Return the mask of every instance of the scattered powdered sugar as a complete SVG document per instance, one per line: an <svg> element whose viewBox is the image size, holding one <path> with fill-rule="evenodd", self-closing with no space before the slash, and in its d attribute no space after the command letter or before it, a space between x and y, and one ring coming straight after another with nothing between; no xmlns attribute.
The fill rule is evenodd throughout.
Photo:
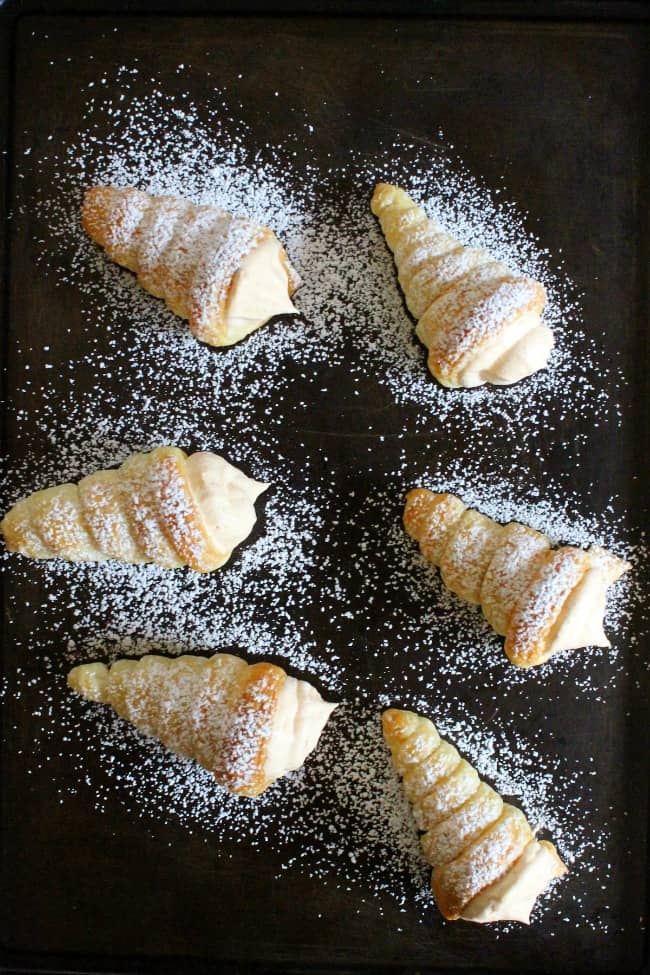
<svg viewBox="0 0 650 975"><path fill-rule="evenodd" d="M112 265L81 231L78 217L84 189L95 183L134 185L155 194L181 195L197 203L217 206L271 227L281 239L304 282L294 301L305 320L283 322L282 330L264 330L258 339L225 352L222 396L247 383L251 372L279 364L286 354L307 365L345 363L353 377L370 372L401 403L418 406L417 427L427 426L433 414L440 429L459 423L470 425L475 436L493 430L496 424L524 424L530 435L541 425L559 435L567 415L589 416L594 425L619 422L620 408L610 392L625 384L611 360L606 361L579 325L579 294L526 228L520 211L476 180L444 143L426 148L399 143L331 171L293 165L290 137L285 146L263 145L256 149L246 124L233 118L226 104L196 106L186 95L172 96L154 88L147 97L117 101L115 94L92 98L77 141L62 148L55 160L61 180L56 195L48 191L35 205L48 230L47 265L56 269L61 283L72 282L84 292L84 312L102 355L116 368L122 367L123 342L116 349L112 335L128 321L129 376L150 373L152 342L158 355L172 354L181 375L209 369L214 356L191 340L178 345L188 326L140 290L132 275ZM369 203L374 184L388 178L403 186L462 243L485 247L511 268L542 281L550 297L544 318L557 336L550 368L495 395L492 387L458 391L445 390L427 372L423 348L414 335L414 323L405 309L393 262ZM99 113L111 116L112 128L100 138L93 121ZM124 69L115 81L128 92L129 72ZM52 161L46 157L32 160L36 168ZM60 243L60 255L52 254L52 242Z"/></svg>
<svg viewBox="0 0 650 975"><path fill-rule="evenodd" d="M288 472L257 465L251 472L275 484L256 504L263 512L263 527L255 541L249 540L236 550L228 567L216 575L172 571L153 565L132 565L115 561L72 564L54 560L35 563L22 559L12 565L12 571L26 578L38 574L48 598L63 610L58 620L48 620L48 632L67 646L71 662L100 656L137 655L156 649L176 653L231 646L247 647L248 652L286 657L292 664L336 685L341 665L335 644L316 647L306 620L301 618L300 606L319 597L316 581L311 578L317 559L322 566L322 556L316 554L319 537L327 522L317 498L304 496L290 484ZM42 476L35 471L33 485L60 482L66 475L73 479L126 458L130 451L125 445L111 444L105 453L96 441L87 440L82 451L66 450L59 440L55 469L48 463ZM77 610L85 603L94 609L91 619ZM151 444L139 444L134 449L150 450ZM322 490L323 504L327 505L328 491ZM80 455L97 460L80 462ZM30 489L23 483L18 494Z"/></svg>
<svg viewBox="0 0 650 975"><path fill-rule="evenodd" d="M536 725L537 695L558 682L567 704L602 704L635 657L648 620L639 617L646 541L614 497L602 517L590 514L568 477L546 478L544 493L533 487L526 461L532 454L545 470L540 431L566 449L562 427L569 415L589 421L571 443L572 450L588 447L588 427L619 425L621 412L612 392L625 383L581 329L577 291L527 229L521 213L476 180L442 141L424 148L400 143L331 170L292 164L292 144L258 147L216 92L211 108L154 87L145 99L129 95L130 72L123 68L107 96L92 98L75 143L58 145L52 158L27 156L25 166L54 166L59 180L33 202L18 201L16 217L37 219L41 268L79 295L85 345L81 355L57 364L60 381L41 389L37 408L21 405L34 391L29 358L48 353L19 341L12 365L15 395L8 407L24 451L3 476L3 510L25 493L121 463L129 454L167 443L194 450L213 450L272 487L257 502L259 525L220 572L204 575L146 565L33 563L5 554L10 619L33 611L34 625L22 648L29 663L5 675L5 694L30 698L32 720L43 728L29 761L45 764L54 748L80 770L78 788L91 787L100 811L110 789L143 818L173 818L214 841L273 847L313 876L334 876L343 887L387 894L431 924L431 900L413 821L381 737L377 708L392 705L419 710L557 845L574 878L559 907L547 896L534 916L582 910L580 878L602 865L611 836L589 828L593 815L604 812L589 771L565 757L549 758L544 729ZM281 663L291 673L314 681L327 700L343 700L308 763L253 802L229 796L201 769L135 733L107 709L79 701L63 687L67 667L90 660L218 650ZM613 648L560 655L532 674L514 669L479 611L447 591L400 525L404 493L414 485L449 491L501 523L515 519L546 533L555 542L604 545L632 561L635 571L612 588L606 622ZM301 316L282 319L218 354L195 341L183 323L94 247L78 226L83 190L98 181L184 196L272 227L304 281L295 299ZM429 376L396 280L394 265L368 204L373 185L382 178L400 183L464 243L486 247L511 267L542 281L550 296L545 318L558 340L549 369L512 388L449 392ZM338 451L333 439L346 430L316 431L309 425L314 402L339 405L343 390L360 401L369 445L354 456ZM368 378L409 414L409 428L390 437L373 433L382 412L361 402ZM516 428L508 477L489 466L489 444ZM415 436L433 428L454 440L440 457L425 452ZM88 751L98 754L92 783L84 783ZM593 664L604 659L609 667L609 688ZM43 595L39 606L29 605L34 581ZM96 134L98 117L112 121L109 133ZM590 924L601 924L593 903Z"/></svg>

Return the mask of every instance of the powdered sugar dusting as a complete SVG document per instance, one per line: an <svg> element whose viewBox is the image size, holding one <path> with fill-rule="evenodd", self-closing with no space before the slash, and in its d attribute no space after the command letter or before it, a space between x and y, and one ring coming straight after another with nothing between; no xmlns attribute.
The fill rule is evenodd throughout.
<svg viewBox="0 0 650 975"><path fill-rule="evenodd" d="M573 489L571 474L548 476L544 443L553 439L562 458L570 451L563 430L568 416L586 421L569 444L572 452L589 449L588 428L618 426L622 413L613 393L627 382L582 329L577 290L531 233L521 212L474 178L443 139L425 147L396 143L335 170L292 164L292 144L256 147L244 122L234 117L219 92L206 107L154 84L148 97L132 98L125 68L107 96L92 98L74 144L54 144L59 182L35 201L18 200L16 220L35 217L40 237L40 271L75 291L81 306L82 340L78 353L56 364L64 381L34 390L29 360L49 362L49 351L19 339L11 367L16 386L9 412L21 439L20 458L4 472L3 509L27 492L119 464L132 453L166 443L214 451L272 487L259 502L259 526L224 569L208 576L147 565L35 563L4 555L10 615L35 613L21 667L6 675L4 693L29 702L31 719L42 731L29 761L46 764L53 749L81 771L75 789L91 788L100 813L107 793L117 790L127 810L149 820L173 818L217 848L219 840L282 850L287 863L365 893L383 892L431 924L431 901L414 823L381 737L377 709L393 704L426 713L469 761L553 840L573 872L536 910L535 920L587 914L587 923L604 928L599 903L583 902L581 879L597 870L607 878L609 832L589 824L606 820L611 794L594 786L590 757L550 751L538 704L552 685L567 709L606 706L609 688L626 679L647 624L639 610L645 556L644 537L614 496L607 509L594 513ZM62 679L70 665L94 659L219 650L280 662L290 673L313 680L328 699L344 699L304 769L279 782L253 804L217 790L209 773L145 740L100 706L86 704L67 694ZM563 654L531 677L507 664L501 642L478 612L447 592L400 525L404 493L418 484L452 493L502 523L517 519L564 543L604 545L634 562L634 572L613 587L606 623L613 649ZM224 208L275 230L304 281L295 299L301 317L280 319L231 349L216 353L195 341L177 318L95 248L78 226L83 189L102 181ZM403 185L463 243L486 248L514 270L543 282L550 298L545 318L557 339L549 369L508 390L445 391L429 375L369 198L381 178ZM514 430L509 471L490 468L490 446ZM381 423L395 403L404 409L404 422L391 431ZM94 134L98 113L114 123L107 139ZM89 749L97 753L97 771L84 782ZM543 473L543 493L527 466L532 456ZM36 172L46 160L35 155L24 159ZM329 405L332 426L323 427L323 404ZM42 602L30 606L33 584Z"/></svg>
<svg viewBox="0 0 650 975"><path fill-rule="evenodd" d="M244 343L229 353L229 377L241 381L261 356L274 362L288 351L308 364L323 358L330 364L340 363L343 338L352 342L355 354L345 359L353 376L370 369L401 403L419 406L418 426L427 425L432 414L441 428L460 422L471 424L475 434L491 431L498 423L524 423L532 435L538 423L559 436L567 411L592 417L595 424L619 421L620 409L608 389L625 382L599 354L579 326L579 298L569 280L551 265L550 256L528 233L513 204L498 204L495 195L464 171L461 161L442 143L424 155L420 147L396 143L375 158L354 159L341 170L325 172L291 166L291 142L286 147L264 146L251 153L246 125L231 116L226 103L212 109L155 90L145 99L132 99L128 106L93 99L88 111L88 129L80 131L78 142L61 150L62 193L40 200L41 215L48 222L48 235L61 241L67 255L62 276L84 290L87 311L96 330L101 313L102 353L106 354L105 332L112 333L120 312L132 320L130 368L148 371L151 341L167 346L173 336L177 367L184 371L206 366L206 351L188 339L181 351L176 338L187 328L160 305L143 296L131 276L111 267L79 229L78 216L83 189L91 182L139 186L156 195L175 195L225 209L272 228L285 246L304 283L295 302L309 323L284 322L281 333L263 333L254 347ZM414 334L414 322L405 310L392 259L368 203L374 184L384 177L405 186L431 215L440 215L449 231L465 244L484 246L514 271L542 281L550 298L544 317L557 339L549 369L496 395L486 388L450 392L439 386L426 370L424 351ZM114 127L101 144L91 131L95 113L111 109ZM334 189L338 179L353 184L344 200ZM122 82L128 91L128 72L122 73Z"/></svg>

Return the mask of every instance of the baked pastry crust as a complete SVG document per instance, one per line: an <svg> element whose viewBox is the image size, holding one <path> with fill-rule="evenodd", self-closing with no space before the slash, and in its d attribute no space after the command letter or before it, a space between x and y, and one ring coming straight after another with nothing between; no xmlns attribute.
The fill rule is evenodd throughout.
<svg viewBox="0 0 650 975"><path fill-rule="evenodd" d="M403 518L406 531L418 543L425 558L440 568L442 580L447 587L467 601L480 604L487 621L505 640L505 651L511 662L519 667L530 667L543 663L556 651L570 648L559 644L575 637L573 648L590 645L580 641L580 622L598 623L583 617L599 613L601 630L605 606L604 597L606 588L631 568L630 563L596 546L587 551L570 546L552 550L548 538L533 529L518 523L502 526L478 512L466 508L462 501L453 495L416 488L408 493ZM602 599L587 601L588 589L599 593ZM610 645L596 633L597 645ZM582 629L583 633L594 634L594 625ZM566 626L572 621L570 633Z"/></svg>
<svg viewBox="0 0 650 975"><path fill-rule="evenodd" d="M151 562L166 568L177 568L186 565L197 572L210 572L222 566L233 552L217 548L188 478L188 457L181 449L171 446L161 446L150 452L131 455L117 470L102 470L84 478L77 484L64 484L36 492L21 500L10 510L0 524L7 549L35 559L60 558L75 562L114 559L130 563Z"/></svg>
<svg viewBox="0 0 650 975"><path fill-rule="evenodd" d="M400 283L410 312L418 320L416 333L428 350L428 367L441 384L452 388L482 385L487 382L501 385L513 383L545 367L553 344L552 332L539 320L547 299L542 283L512 272L485 249L464 246L427 215L403 189L381 182L375 189L371 203L372 212L378 217L387 243L393 253Z"/></svg>
<svg viewBox="0 0 650 975"><path fill-rule="evenodd" d="M267 773L267 757L280 695L288 676L282 668L266 662L250 664L235 655L218 653L209 658L186 655L171 659L150 655L137 660L120 659L108 667L101 663L86 664L74 668L68 675L68 686L87 699L108 705L145 735L156 738L171 751L196 761L212 773L218 784L234 794L251 797L259 796L274 780Z"/></svg>
<svg viewBox="0 0 650 975"><path fill-rule="evenodd" d="M279 312L271 307L267 316L252 316L249 321L231 320L228 313L233 291L245 260L266 242L274 242L278 248L274 250L286 275L286 298L290 297L300 284L300 279L276 237L270 229L216 207L196 206L189 201L170 196L156 197L132 187L95 186L86 191L82 209L82 225L91 238L102 247L112 260L135 273L141 286L155 296L161 298L175 314L189 321L190 330L199 340L214 346L226 346L235 343Z"/></svg>
<svg viewBox="0 0 650 975"><path fill-rule="evenodd" d="M432 890L437 904L445 919L455 920L466 914L470 920L524 919L504 916L509 913L505 904L501 904L502 918L482 916L471 908L480 895L484 901L497 901L497 883L502 887L526 850L544 846L551 865L551 876L560 876L567 871L554 847L544 841L539 845L523 812L506 802L479 777L475 769L461 757L455 748L439 736L434 724L428 719L408 711L389 709L382 714L383 733L396 771L403 777L404 792L412 805L417 827L422 831L421 844L425 858L432 867ZM535 897L542 889L533 891Z"/></svg>

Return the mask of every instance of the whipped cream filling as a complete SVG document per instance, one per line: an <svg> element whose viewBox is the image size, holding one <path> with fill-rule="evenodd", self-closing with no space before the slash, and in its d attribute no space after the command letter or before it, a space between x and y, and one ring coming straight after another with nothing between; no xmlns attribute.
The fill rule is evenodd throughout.
<svg viewBox="0 0 650 975"><path fill-rule="evenodd" d="M215 549L227 558L234 547L243 541L250 533L256 521L255 501L270 485L251 479L219 455L208 452L198 452L187 458L187 473L191 491L200 510Z"/></svg>
<svg viewBox="0 0 650 975"><path fill-rule="evenodd" d="M315 748L325 724L333 711L338 705L325 702L315 688L307 682L288 677L280 689L267 748L267 753L264 771L269 780L273 781L289 772L300 768L308 756Z"/></svg>
<svg viewBox="0 0 650 975"><path fill-rule="evenodd" d="M487 383L498 385L506 385L514 383L538 371L546 366L554 341L553 334L541 321L540 316L527 311L501 335L474 356L460 372L458 382L461 387L473 387Z"/></svg>
<svg viewBox="0 0 650 975"><path fill-rule="evenodd" d="M289 296L289 281L286 269L281 259L281 243L273 236L264 239L247 254L234 278L224 316L230 342L234 342L248 334L276 315L298 313Z"/></svg>
<svg viewBox="0 0 650 975"><path fill-rule="evenodd" d="M564 874L567 870L551 843L533 840L525 847L521 855L503 877L482 891L466 905L461 915L463 919L479 923L513 920L526 924L530 924L530 916L536 900L551 880Z"/></svg>
<svg viewBox="0 0 650 975"><path fill-rule="evenodd" d="M607 647L611 645L605 634L603 624L606 607L606 595L611 579L598 565L588 569L565 603L558 622L549 643L545 657L549 657L556 652L590 646Z"/></svg>

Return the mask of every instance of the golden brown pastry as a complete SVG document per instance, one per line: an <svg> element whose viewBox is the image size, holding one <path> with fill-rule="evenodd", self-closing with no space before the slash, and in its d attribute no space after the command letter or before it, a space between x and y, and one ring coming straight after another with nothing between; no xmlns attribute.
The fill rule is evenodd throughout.
<svg viewBox="0 0 650 975"><path fill-rule="evenodd" d="M513 272L483 249L464 246L450 235L400 188L382 183L377 185L371 202L372 211L379 219L386 241L394 256L400 282L409 310L418 321L416 333L428 350L428 367L439 382L448 387L473 387L488 383L499 385L511 384L545 367L553 344L553 335L540 319L546 300L545 290L540 283Z"/></svg>
<svg viewBox="0 0 650 975"><path fill-rule="evenodd" d="M543 663L556 652L588 646L611 646L603 630L607 587L631 568L629 563L596 546L586 551L569 546L551 550L547 537L517 522L503 526L476 511L467 508L457 496L417 488L408 493L403 517L406 530L419 544L423 556L439 568L444 585L464 599L481 606L486 619L498 634L505 636L505 651L511 662L520 667L530 667Z"/></svg>
<svg viewBox="0 0 650 975"><path fill-rule="evenodd" d="M268 486L249 478L218 455L201 451L189 456L176 447L162 446L149 453L133 454L117 470L102 470L84 478L77 484L63 484L33 493L15 504L0 524L8 550L36 559L60 558L75 562L114 559L126 562L153 562L168 569L187 565L195 571L208 572L220 567L229 559L235 546L249 535L256 521L254 501Z"/></svg>
<svg viewBox="0 0 650 975"><path fill-rule="evenodd" d="M173 752L196 761L211 772L219 784L234 794L256 797L278 778L300 767L316 746L322 730L336 705L326 703L311 684L288 676L282 668L265 662L250 664L234 655L218 653L209 658L186 656L170 659L152 655L135 660L122 658L109 667L101 663L81 665L70 671L67 685L87 699L109 705L143 734L158 739Z"/></svg>
<svg viewBox="0 0 650 975"><path fill-rule="evenodd" d="M528 924L535 901L551 880L564 874L567 870L551 842L537 841L524 813L506 802L479 777L475 769L461 757L453 746L441 738L431 720L407 711L391 709L382 714L383 733L396 771L402 776L405 794L412 806L425 858L432 867L432 891L440 911L447 920L463 919L483 923L512 920Z"/></svg>
<svg viewBox="0 0 650 975"><path fill-rule="evenodd" d="M174 313L188 320L192 333L200 340L214 346L232 345L276 315L296 313L290 298L301 282L280 243L271 230L212 206L196 206L189 201L174 197L156 197L131 187L94 186L86 192L82 210L82 225L94 241L102 246L112 260L136 273L140 285L156 297L162 298Z"/></svg>

